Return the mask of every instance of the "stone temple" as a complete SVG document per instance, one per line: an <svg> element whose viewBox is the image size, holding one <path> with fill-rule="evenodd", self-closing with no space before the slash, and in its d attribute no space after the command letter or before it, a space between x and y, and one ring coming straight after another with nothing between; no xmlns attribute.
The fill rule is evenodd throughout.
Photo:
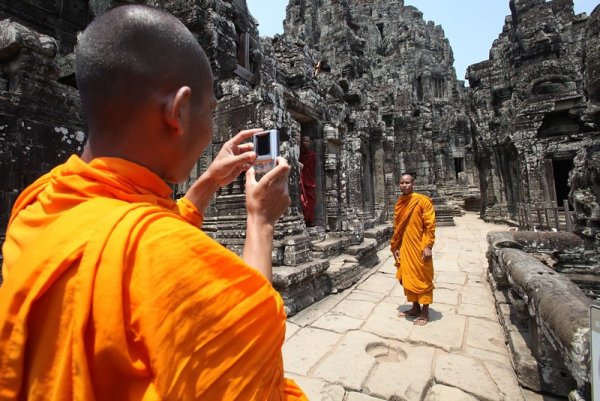
<svg viewBox="0 0 600 401"><path fill-rule="evenodd" d="M280 131L281 153L291 161L290 190L292 205L277 225L273 253L274 287L282 293L289 315L330 294L349 287L378 262L376 252L390 240L393 206L399 194L397 183L403 171L416 174L416 190L430 195L434 201L439 225L452 225L461 211L477 211L487 221L505 222L535 231L548 230L548 238L569 233L552 233L550 221L554 218L556 231L572 231L568 241L530 241L527 237L490 239L490 281L507 298L497 304L519 309L523 322L533 319L528 330L540 345L550 329L536 316L534 303L504 269L500 248L511 245L528 252L535 261L564 274L586 294L584 304L595 302L600 291L597 281L600 232L600 7L591 16L574 14L572 0L506 0L511 11L490 50L489 59L470 66L465 74L469 84L457 79L451 47L441 26L424 20L421 11L398 0L289 0L282 36L259 37L257 23L248 11L245 0L148 0L143 3L164 8L184 22L206 50L215 75L218 102L213 140L187 182L174 187L174 197L183 194L228 138L240 130L253 127L276 128ZM100 12L127 1L98 0L0 1L0 235L3 240L11 206L19 192L37 177L82 148L86 136L85 117L80 112L73 67L73 51L78 33ZM238 253L244 244L244 183L242 177L218 193L209 208L203 229L225 246ZM298 157L300 136L310 136L317 156L315 227L305 227L300 203ZM571 377L570 388L552 389L547 379L528 384L530 388L564 395L574 387L583 394L589 386L589 373L538 358L540 366ZM563 360L579 361L566 342L561 348ZM554 345L569 338L547 336Z"/></svg>

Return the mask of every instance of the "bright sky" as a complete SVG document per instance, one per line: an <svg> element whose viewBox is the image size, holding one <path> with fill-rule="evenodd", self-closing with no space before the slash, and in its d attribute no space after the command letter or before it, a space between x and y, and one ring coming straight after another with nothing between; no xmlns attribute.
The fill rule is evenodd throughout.
<svg viewBox="0 0 600 401"><path fill-rule="evenodd" d="M458 1L444 0L405 0L405 5L413 5L421 11L425 20L431 20L443 27L446 36L449 40L454 54L457 77L462 80L469 65L488 59L490 49L493 42L502 31L505 16L510 14L509 5L509 0L462 0ZM246 0L251 14L259 21L259 31L261 36L272 36L283 31L283 21L285 17L286 0ZM592 11L600 2L599 0L574 0L575 13L586 12L589 16Z"/></svg>

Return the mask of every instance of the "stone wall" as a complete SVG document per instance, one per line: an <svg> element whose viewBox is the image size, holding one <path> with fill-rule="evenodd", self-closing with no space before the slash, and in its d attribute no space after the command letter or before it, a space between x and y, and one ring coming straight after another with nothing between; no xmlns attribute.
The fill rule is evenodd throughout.
<svg viewBox="0 0 600 401"><path fill-rule="evenodd" d="M590 224L592 201L597 202L600 192L588 185L592 175L585 170L593 166L593 155L600 142L593 99L596 85L592 81L597 78L598 9L589 19L586 14L574 15L572 0L510 0L511 15L507 16L502 31L491 47L488 60L470 66L466 72L469 83L469 114L472 124L483 204L482 217L491 220L514 218L517 203L552 203L562 207L564 199L568 199L578 214L579 233ZM586 206L577 207L583 198Z"/></svg>
<svg viewBox="0 0 600 401"><path fill-rule="evenodd" d="M56 40L48 36L40 34L11 19L5 19L0 22L0 172L0 240L2 244L11 208L20 191L52 167L65 161L71 154L80 152L85 138L83 117L79 114L79 97L76 89L61 82L61 78L67 77L71 74L58 53L59 46Z"/></svg>
<svg viewBox="0 0 600 401"><path fill-rule="evenodd" d="M314 48L320 60L327 60L332 70L317 77L329 105L330 126L339 128L341 145L348 147L347 176L354 191L349 191L350 205L360 216L377 218L391 206L390 200L398 196L397 182L402 172L412 172L417 174L417 191L433 185L445 199L463 207L467 188L472 188L472 197L479 198L478 179L471 137L470 122L465 111L464 83L457 81L453 65L452 50L440 26L423 20L422 13L412 6L404 6L403 1L335 1L291 0L287 8L284 38ZM362 178L367 174L373 176L368 180Z"/></svg>
<svg viewBox="0 0 600 401"><path fill-rule="evenodd" d="M490 232L487 237L488 242L489 280L492 285L498 314L504 329L505 337L519 382L524 387L561 396L569 396L571 400L591 399L590 342L589 310L592 302L565 274L558 274L562 265L552 263L553 269L546 265L549 259L571 266L578 261L585 261L583 240L571 233L512 232Z"/></svg>

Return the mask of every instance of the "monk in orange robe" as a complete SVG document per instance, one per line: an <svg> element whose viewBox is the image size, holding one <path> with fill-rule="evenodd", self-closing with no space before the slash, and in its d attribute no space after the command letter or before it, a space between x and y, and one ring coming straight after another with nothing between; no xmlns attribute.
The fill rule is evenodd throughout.
<svg viewBox="0 0 600 401"><path fill-rule="evenodd" d="M403 287L408 300L413 304L410 310L400 312L400 316L415 317L414 325L425 325L429 318L429 306L433 300L433 280L434 274L432 258L432 249L435 238L435 212L431 200L426 196L414 192L414 176L410 174L402 174L400 181L400 187L402 194L396 203L394 213L394 232L390 246L395 259L397 271L396 275Z"/></svg>
<svg viewBox="0 0 600 401"><path fill-rule="evenodd" d="M283 158L258 183L251 165L256 157L251 144L243 142L261 129L242 131L224 144L219 154L181 200L173 201L168 183L184 181L212 137L212 114L216 105L209 62L194 36L173 16L148 6L132 5L113 8L93 21L79 38L76 54L76 78L89 124L89 136L82 157L74 156L36 181L21 194L13 208L4 245L3 282L0 297L0 400L307 400L295 383L284 378L281 348L284 341L286 318L281 298L271 285L271 255L274 224L290 204L287 184L289 167ZM200 231L204 211L218 188L232 181L246 168L247 235L242 259L224 248Z"/></svg>

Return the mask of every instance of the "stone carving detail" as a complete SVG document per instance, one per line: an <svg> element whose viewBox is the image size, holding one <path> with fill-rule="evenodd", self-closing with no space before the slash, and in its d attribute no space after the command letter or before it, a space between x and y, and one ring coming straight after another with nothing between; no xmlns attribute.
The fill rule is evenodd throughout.
<svg viewBox="0 0 600 401"><path fill-rule="evenodd" d="M573 175L587 159L587 148L598 145L598 129L586 107L586 84L582 71L583 59L582 54L589 47L592 54L588 59L588 71L593 71L598 33L593 33L592 27L598 24L584 14L574 15L572 2L533 0L514 0L509 2L511 14L506 17L503 30L492 46L489 60L470 66L466 72L469 83L470 113L477 150L476 155L482 193L482 216L491 220L515 217L517 203L552 202L562 207L565 199L573 199L573 192L579 184ZM589 45L584 48L584 37L587 31Z"/></svg>

